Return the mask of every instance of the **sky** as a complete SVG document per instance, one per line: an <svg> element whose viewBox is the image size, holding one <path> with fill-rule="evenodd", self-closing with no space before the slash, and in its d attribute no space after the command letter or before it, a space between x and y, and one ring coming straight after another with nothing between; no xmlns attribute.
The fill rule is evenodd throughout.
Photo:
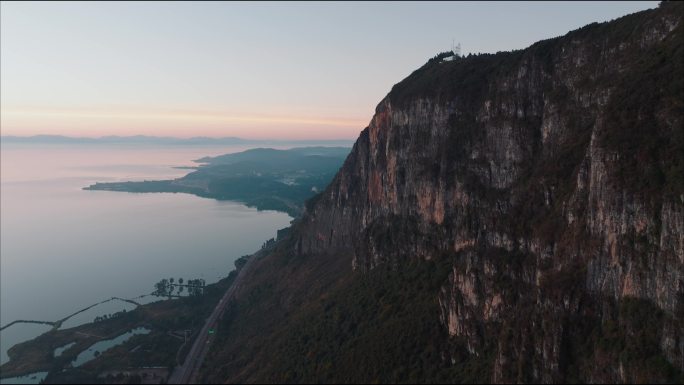
<svg viewBox="0 0 684 385"><path fill-rule="evenodd" d="M489 53L525 48L536 41L559 36L590 23L611 20L624 15L657 6L658 2L389 2L367 3L305 2L301 3L179 2L2 2L0 6L0 134L25 136L40 134L95 137L109 135L201 136L220 137L233 136L256 139L355 139L371 118L377 104L393 86L438 53L449 50L454 39L462 44L463 53Z"/></svg>

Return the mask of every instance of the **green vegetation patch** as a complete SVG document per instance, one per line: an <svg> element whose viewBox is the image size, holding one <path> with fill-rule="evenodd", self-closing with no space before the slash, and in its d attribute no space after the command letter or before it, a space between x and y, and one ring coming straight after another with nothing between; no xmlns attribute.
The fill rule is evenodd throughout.
<svg viewBox="0 0 684 385"><path fill-rule="evenodd" d="M465 383L487 381L492 357L479 358L471 356L465 351L455 348L439 319L438 294L450 271L447 258L439 262L414 260L395 268L383 265L365 274L354 275L347 283L323 295L287 316L283 323L266 336L269 348L250 350L256 347L239 345L243 353L238 356L222 356L220 351L215 361L223 363L224 367L212 369L217 377L239 374L229 380L286 383L314 382L335 383L395 383L452 382L456 379ZM245 329L237 320L252 312L253 308L272 298L271 285L264 285L252 291L252 295L233 305L227 313L219 332L224 342L240 338ZM249 357L249 362L260 362L259 367L250 367L249 372L244 371L245 357ZM226 381L225 376L207 380Z"/></svg>

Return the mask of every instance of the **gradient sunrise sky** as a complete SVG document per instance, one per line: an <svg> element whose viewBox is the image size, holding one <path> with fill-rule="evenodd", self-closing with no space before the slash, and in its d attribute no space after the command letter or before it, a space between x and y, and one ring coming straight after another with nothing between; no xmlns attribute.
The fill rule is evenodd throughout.
<svg viewBox="0 0 684 385"><path fill-rule="evenodd" d="M266 139L353 139L367 125L377 104L395 84L439 52L449 50L453 39L462 43L464 53L492 52L525 48L536 41L561 35L589 23L606 21L641 10L657 7L658 2L528 2L340 3L110 2L54 2L36 3L2 2L0 6L0 130L2 135L56 134L74 136L132 135L240 137Z"/></svg>

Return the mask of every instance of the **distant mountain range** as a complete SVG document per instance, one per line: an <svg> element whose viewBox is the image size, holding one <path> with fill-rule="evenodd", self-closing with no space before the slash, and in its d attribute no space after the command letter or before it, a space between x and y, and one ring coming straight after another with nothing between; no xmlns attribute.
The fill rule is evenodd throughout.
<svg viewBox="0 0 684 385"><path fill-rule="evenodd" d="M137 135L135 136L105 136L96 138L84 137L72 137L56 135L37 135L33 136L0 136L0 142L5 143L26 143L49 144L136 144L159 145L221 145L276 144L324 144L338 146L351 146L354 141L350 139L320 140L265 140L247 139L236 137L223 137L219 138L205 137L178 138Z"/></svg>

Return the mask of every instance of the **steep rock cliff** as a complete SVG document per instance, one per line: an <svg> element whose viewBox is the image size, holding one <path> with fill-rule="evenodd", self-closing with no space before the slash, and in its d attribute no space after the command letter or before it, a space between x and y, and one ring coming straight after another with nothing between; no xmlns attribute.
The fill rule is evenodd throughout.
<svg viewBox="0 0 684 385"><path fill-rule="evenodd" d="M606 23L590 25L557 38L541 41L522 51L470 56L444 63L438 55L393 88L378 106L369 126L363 130L347 160L327 190L307 203L306 213L272 255L257 262L224 326L223 346L215 353L208 379L235 381L386 381L607 382L678 381L684 366L684 6L665 2L656 9L637 13Z"/></svg>
<svg viewBox="0 0 684 385"><path fill-rule="evenodd" d="M364 130L339 174L302 220L296 251L313 255L335 251L352 255L355 270L367 271L381 264L401 264L411 258L429 259L445 255L453 259L453 270L440 292L441 317L451 336L464 338L471 354L481 354L490 343L496 352L492 381L557 381L568 378L572 365L585 365L586 381L636 381L635 372L607 352L592 351L593 361L569 362L568 354L587 331L575 324L616 322L627 329L619 309L627 301L643 300L661 312L658 346L670 364L684 371L684 200L682 159L684 127L682 6L664 3L659 9L631 15L609 23L588 26L560 38L543 41L521 51L469 57L447 63L435 58L396 86L378 106L370 125Z"/></svg>

